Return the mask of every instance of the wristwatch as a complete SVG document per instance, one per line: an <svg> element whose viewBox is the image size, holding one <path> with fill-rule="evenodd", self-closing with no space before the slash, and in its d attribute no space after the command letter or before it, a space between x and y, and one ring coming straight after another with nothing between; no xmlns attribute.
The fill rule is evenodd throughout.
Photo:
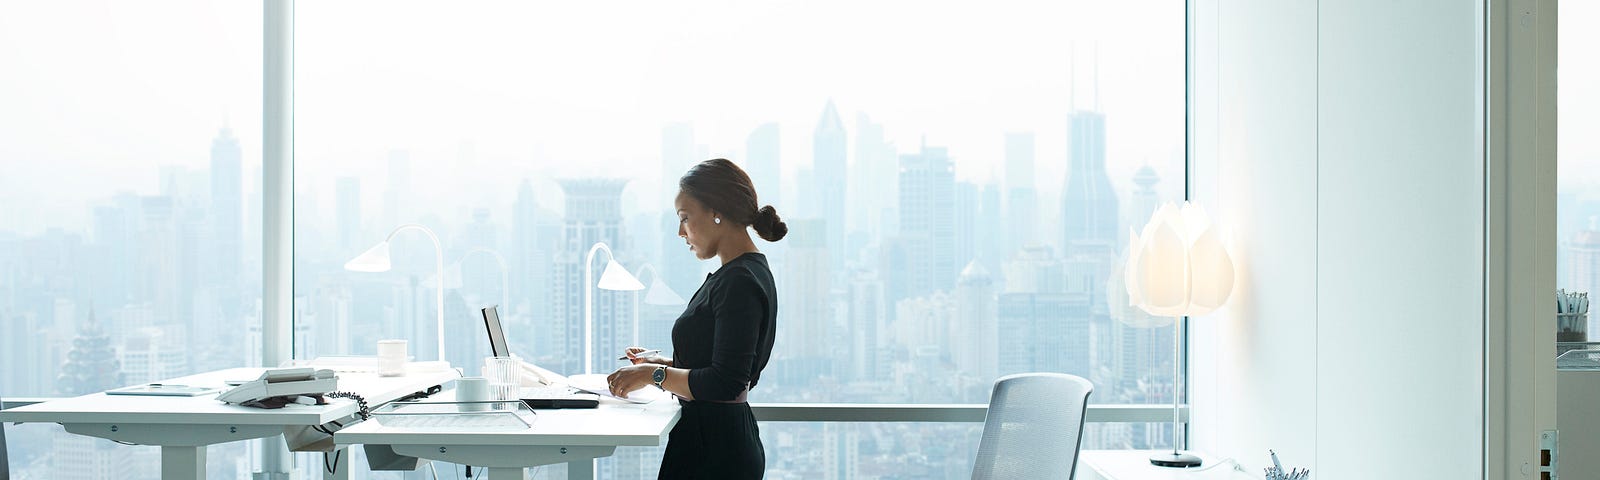
<svg viewBox="0 0 1600 480"><path fill-rule="evenodd" d="M662 384L666 379L666 366L659 366L652 371L652 380L655 386L662 388Z"/></svg>

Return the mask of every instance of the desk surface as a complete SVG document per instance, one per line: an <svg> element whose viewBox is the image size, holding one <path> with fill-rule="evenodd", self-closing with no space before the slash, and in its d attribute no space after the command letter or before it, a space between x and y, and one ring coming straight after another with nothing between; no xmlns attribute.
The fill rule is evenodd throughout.
<svg viewBox="0 0 1600 480"><path fill-rule="evenodd" d="M603 397L600 406L593 409L535 409L536 415L531 427L520 431L477 432L437 431L382 426L377 421L368 421L337 431L334 441L339 444L430 445L434 444L506 446L657 446L680 418L680 406L675 399L669 398L646 404L634 404ZM447 394L438 400L449 400Z"/></svg>
<svg viewBox="0 0 1600 480"><path fill-rule="evenodd" d="M53 400L33 405L0 411L0 421L11 422L158 424L181 425L229 424L242 425L319 425L354 414L358 408L352 400L330 399L329 404L320 406L292 405L273 410L231 405L216 400L216 393L190 397L110 395L103 393ZM358 392L374 407L431 386L443 384L458 377L455 371L413 372L397 377L379 377L375 373L355 372L339 372L338 390ZM225 382L231 380L253 380L261 375L265 368L234 368L164 380L158 383L228 388Z"/></svg>
<svg viewBox="0 0 1600 480"><path fill-rule="evenodd" d="M1150 464L1149 457L1161 451L1151 450L1085 450L1080 453L1077 478L1083 480L1215 480L1260 479L1261 475L1252 475L1248 473L1235 471L1232 465L1217 465L1218 459L1212 456L1197 453L1203 460L1202 470L1159 467Z"/></svg>

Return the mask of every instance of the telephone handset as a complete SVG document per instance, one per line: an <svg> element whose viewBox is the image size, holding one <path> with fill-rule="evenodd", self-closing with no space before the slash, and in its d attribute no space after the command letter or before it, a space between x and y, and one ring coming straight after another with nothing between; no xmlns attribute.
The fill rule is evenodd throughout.
<svg viewBox="0 0 1600 480"><path fill-rule="evenodd" d="M219 395L218 400L233 404L238 404L275 397L301 395L315 395L324 394L337 390L337 376L333 370L325 369L320 370L308 367L268 369L257 379L237 386Z"/></svg>

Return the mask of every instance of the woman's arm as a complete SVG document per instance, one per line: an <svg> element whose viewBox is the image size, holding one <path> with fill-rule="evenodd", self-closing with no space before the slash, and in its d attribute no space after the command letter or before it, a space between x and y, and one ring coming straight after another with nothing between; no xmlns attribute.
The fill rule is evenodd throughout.
<svg viewBox="0 0 1600 480"><path fill-rule="evenodd" d="M608 385L611 393L616 396L626 398L628 393L641 388L646 388L653 383L653 373L659 368L666 368L666 379L660 384L663 389L685 399L693 400L694 396L688 382L690 370L648 363L641 363L623 367L608 376Z"/></svg>

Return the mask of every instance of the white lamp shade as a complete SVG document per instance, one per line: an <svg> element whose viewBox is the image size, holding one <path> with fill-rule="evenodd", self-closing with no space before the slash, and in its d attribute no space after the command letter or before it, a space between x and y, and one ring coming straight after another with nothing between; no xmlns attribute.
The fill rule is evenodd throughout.
<svg viewBox="0 0 1600 480"><path fill-rule="evenodd" d="M676 305L682 305L686 303L679 295L658 278L652 280L652 283L644 299L644 303L652 305L663 305L667 306Z"/></svg>
<svg viewBox="0 0 1600 480"><path fill-rule="evenodd" d="M1231 258L1214 227L1202 209L1196 205L1187 203L1181 209L1168 202L1155 212L1141 234L1130 234L1129 257L1124 273L1130 303L1153 315L1170 316L1195 316L1209 314L1228 300L1234 283L1234 271Z"/></svg>
<svg viewBox="0 0 1600 480"><path fill-rule="evenodd" d="M388 272L391 268L389 243L385 241L379 243L347 262L343 267L347 270L361 272Z"/></svg>
<svg viewBox="0 0 1600 480"><path fill-rule="evenodd" d="M646 288L635 277L614 260L609 260L598 282L598 288L605 290L622 291L637 291Z"/></svg>

